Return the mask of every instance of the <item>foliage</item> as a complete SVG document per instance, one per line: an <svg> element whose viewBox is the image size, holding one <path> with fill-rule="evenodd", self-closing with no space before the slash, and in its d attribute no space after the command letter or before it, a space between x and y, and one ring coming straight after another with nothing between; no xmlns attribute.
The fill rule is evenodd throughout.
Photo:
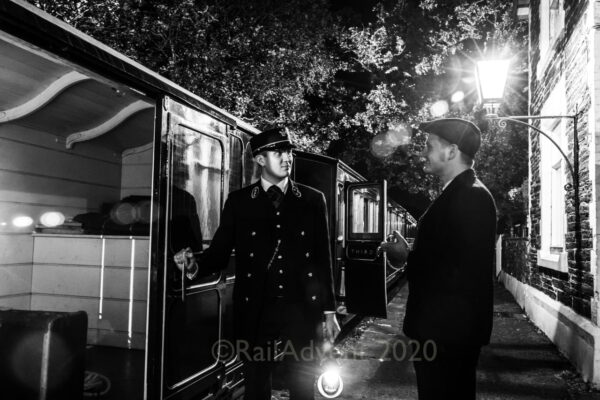
<svg viewBox="0 0 600 400"><path fill-rule="evenodd" d="M34 0L34 4L67 22L233 114L261 128L279 124L287 124L306 148L320 145L310 138L319 136L328 137L328 127L315 124L309 118L309 98L327 90L335 72L344 66L327 50L327 43L337 40L338 30L335 19L322 9L327 9L326 0L263 0L255 1L233 0L228 1L204 0L110 0L105 2L58 0Z"/></svg>
<svg viewBox="0 0 600 400"><path fill-rule="evenodd" d="M417 156L424 144L424 135L414 128L411 140L400 140L386 157L376 157L371 150L373 143L389 131L407 133L421 121L432 118L430 107L437 100L447 100L453 92L460 89L466 93L465 100L451 105L448 115L473 118L475 98L472 76L473 60L485 52L507 45L519 56L518 65L524 66L525 30L511 18L512 4L503 0L376 0L372 18L358 18L345 12L337 14L327 0L112 0L100 2L89 0L29 0L38 6L219 106L261 128L284 123L296 134L301 148L341 158L370 179L386 178L393 190L401 195L422 195L411 210L418 214L426 207L423 197L431 199L439 192L439 186L432 177L423 175L422 160ZM500 211L509 213L520 207L508 193L520 185L526 174L526 155L525 136L512 131L506 136L493 128L485 133L476 168L497 199ZM525 85L521 82L507 97L507 110L523 110ZM359 25L355 21L371 21Z"/></svg>
<svg viewBox="0 0 600 400"><path fill-rule="evenodd" d="M512 4L501 0L473 1L456 0L452 1L433 0L411 1L397 1L377 6L375 21L362 28L350 28L344 35L343 49L351 55L349 65L355 71L368 71L372 86L365 91L364 86L355 84L352 104L346 108L340 126L339 138L329 149L330 154L347 160L369 177L377 179L385 177L396 191L424 194L431 199L439 192L440 186L429 176L422 173L422 161L416 156L423 147L425 139L420 131L414 129L411 144L403 146L390 157L379 159L369 153L369 144L375 135L402 121L416 129L417 122L433 118L430 108L437 100L449 101L450 95L459 89L467 93L464 101L450 105L447 115L474 119L476 98L473 76L474 60L494 50L492 44L497 48L509 48L515 53L517 70L525 70L526 33L524 24L518 24L512 17ZM507 194L520 185L527 174L527 149L526 132L511 130L508 135L500 134L496 128L488 132L485 126L482 146L475 164L480 176L495 195L501 213L522 210L522 203ZM516 79L516 88L507 95L505 111L524 113L526 106L525 81ZM501 173L496 173L499 165L506 166ZM416 205L421 212L426 204Z"/></svg>

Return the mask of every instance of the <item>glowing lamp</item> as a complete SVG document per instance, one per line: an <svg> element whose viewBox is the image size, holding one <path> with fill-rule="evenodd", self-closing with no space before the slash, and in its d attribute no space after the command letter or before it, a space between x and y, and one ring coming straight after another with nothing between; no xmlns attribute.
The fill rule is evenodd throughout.
<svg viewBox="0 0 600 400"><path fill-rule="evenodd" d="M12 221L12 223L15 227L20 228L24 228L32 225L34 221L31 217L27 216L16 216Z"/></svg>
<svg viewBox="0 0 600 400"><path fill-rule="evenodd" d="M63 224L65 220L65 216L60 212L53 211L47 212L46 212L40 216L40 223L46 227L55 227Z"/></svg>
<svg viewBox="0 0 600 400"><path fill-rule="evenodd" d="M508 75L510 61L497 59L498 60L481 60L477 62L475 70L479 96L479 100L485 104L489 104L498 103L502 101L504 94L504 90Z"/></svg>
<svg viewBox="0 0 600 400"><path fill-rule="evenodd" d="M321 395L326 398L336 398L343 392L343 381L340 374L340 366L335 358L326 358L322 364L322 372L317 381L317 387Z"/></svg>

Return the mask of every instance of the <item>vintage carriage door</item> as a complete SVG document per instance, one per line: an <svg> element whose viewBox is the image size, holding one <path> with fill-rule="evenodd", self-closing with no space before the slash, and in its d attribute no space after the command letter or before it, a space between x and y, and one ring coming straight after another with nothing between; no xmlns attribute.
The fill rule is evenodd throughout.
<svg viewBox="0 0 600 400"><path fill-rule="evenodd" d="M166 168L161 169L161 188L166 195L166 216L164 268L159 284L162 284L162 329L160 341L156 341L160 348L160 389L163 399L203 398L216 392L224 379L225 363L218 351L218 344L223 332L223 314L225 307L225 275L220 273L190 279L180 272L173 260L174 254L188 247L198 255L207 247L218 226L222 207L228 154L227 127L215 119L166 98L163 107L161 148L167 151Z"/></svg>
<svg viewBox="0 0 600 400"><path fill-rule="evenodd" d="M385 255L377 255L377 248L384 239L385 235L387 200L387 194L386 180L381 183L345 183L346 210L345 215L345 229L346 245L345 252L347 260L345 281L346 289L346 304L348 312L356 314L381 317L387 317L386 266Z"/></svg>

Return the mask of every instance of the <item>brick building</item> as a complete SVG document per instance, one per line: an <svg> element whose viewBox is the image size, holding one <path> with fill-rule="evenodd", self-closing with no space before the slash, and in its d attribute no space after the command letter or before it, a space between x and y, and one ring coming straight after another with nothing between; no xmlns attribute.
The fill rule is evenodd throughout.
<svg viewBox="0 0 600 400"><path fill-rule="evenodd" d="M529 244L505 241L503 252L503 272L500 277L536 325L542 329L581 372L584 378L600 387L600 330L598 326L598 262L597 209L600 205L597 199L597 187L600 183L600 169L596 172L595 164L600 161L600 69L600 2L592 0L515 0L519 7L519 15L529 20L529 115L578 115L577 127L580 187L581 244L580 263L576 262L576 230L573 188L565 189L565 184L573 182L566 162L550 141L531 129L529 143L530 152L529 173ZM572 119L553 118L533 121L533 125L550 135L573 161L574 124Z"/></svg>

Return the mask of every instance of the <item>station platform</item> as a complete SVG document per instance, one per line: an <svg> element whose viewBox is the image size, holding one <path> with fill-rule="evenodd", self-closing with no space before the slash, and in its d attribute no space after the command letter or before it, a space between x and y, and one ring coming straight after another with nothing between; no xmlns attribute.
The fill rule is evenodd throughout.
<svg viewBox="0 0 600 400"><path fill-rule="evenodd" d="M479 363L477 376L478 400L531 400L535 399L554 400L600 400L600 394L583 381L568 360L561 355L551 341L531 323L507 290L500 284L495 284L494 327L490 345L483 348ZM338 398L343 400L366 399L417 399L416 380L409 354L403 357L401 342L408 343L408 339L401 333L408 290L405 284L388 305L388 319L365 319L346 335L337 347L341 352L341 372L344 383L343 393ZM273 399L286 399L287 392L277 392Z"/></svg>

